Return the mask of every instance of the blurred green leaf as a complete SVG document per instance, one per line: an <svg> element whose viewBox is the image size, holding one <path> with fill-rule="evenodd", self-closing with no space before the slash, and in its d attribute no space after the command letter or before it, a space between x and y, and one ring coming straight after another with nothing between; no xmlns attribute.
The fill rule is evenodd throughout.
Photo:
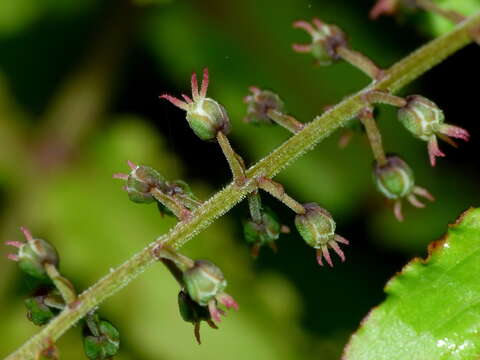
<svg viewBox="0 0 480 360"><path fill-rule="evenodd" d="M387 300L369 314L359 330L352 338L346 349L345 360L356 359L387 359L391 360L411 358L424 360L455 359L477 359L480 351L480 338L478 334L480 330L480 284L477 279L480 268L480 209L471 209L464 213L455 225L450 226L446 237L431 244L427 260L415 259L404 268L402 272L391 280L386 286Z"/></svg>

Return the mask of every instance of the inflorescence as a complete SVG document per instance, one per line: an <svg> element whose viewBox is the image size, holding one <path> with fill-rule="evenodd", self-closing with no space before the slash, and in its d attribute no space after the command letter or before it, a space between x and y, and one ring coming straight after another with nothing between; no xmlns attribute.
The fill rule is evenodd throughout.
<svg viewBox="0 0 480 360"><path fill-rule="evenodd" d="M290 232L289 227L282 224L275 213L261 202L261 189L280 201L295 213L295 227L306 243L316 250L316 258L319 265L327 264L333 266L330 250L334 251L343 262L346 258L340 245L348 245L349 241L336 233L336 224L331 214L317 203L311 202L303 204L288 195L281 184L268 177L247 178L244 159L232 148L227 136L232 127L226 110L219 102L207 96L209 77L208 69L204 69L201 87L194 72L191 78L191 97L182 93L182 100L167 94L159 96L186 112L186 119L193 132L202 140L218 143L230 167L235 184L240 186L248 181L254 185L247 197L249 216L243 222L245 240L251 247L252 256L257 257L262 247L267 246L276 252L280 234ZM416 185L412 169L400 156L385 153L380 132L375 119L375 104L387 104L398 108L398 119L413 136L426 142L431 166L435 165L437 157L445 156L438 146L437 138L454 145L453 138L469 141L469 134L465 129L445 123L443 112L434 102L420 95L413 95L402 98L387 92L371 91L363 95L364 107L351 122L352 126L363 127L371 146L374 159L373 180L379 192L393 202L394 214L399 221L403 220L401 208L404 198L415 207L425 207L417 196L433 201L433 196L425 189ZM221 270L208 260L193 260L161 243L152 250L153 256L164 264L179 284L178 303L180 315L184 320L193 324L196 339L200 344L200 324L202 320L215 329L225 313L222 308L238 310L238 304L225 290L228 283ZM33 237L27 229L21 228L27 242L10 241L6 243L17 248L18 253L8 255L27 275L41 280L41 286L25 301L28 319L36 325L45 325L66 307L75 307L77 296L72 283L59 273L59 256L55 248L47 241ZM202 203L193 193L187 183L181 180L168 180L155 169L128 161L130 172L115 174L114 178L125 181L124 188L130 200L136 203L155 203L160 213L187 222L192 218L192 214ZM311 38L309 43L292 45L296 52L312 54L317 65L330 65L342 60L359 69L375 82L384 77L384 71L366 56L350 48L346 34L337 26L327 24L318 19L313 19L312 23L303 20L294 22L293 27L305 30ZM286 112L284 101L275 92L252 86L244 101L248 107L245 122L255 125L280 125L295 135L307 125ZM120 343L118 330L108 321L99 317L97 310L92 310L82 321L84 350L89 359L111 359L118 351ZM378 0L370 14L373 19L384 14L393 14L407 8L420 8L429 10L457 22L463 19L461 14L440 9L429 0ZM52 340L48 340L38 358L57 359L59 354Z"/></svg>

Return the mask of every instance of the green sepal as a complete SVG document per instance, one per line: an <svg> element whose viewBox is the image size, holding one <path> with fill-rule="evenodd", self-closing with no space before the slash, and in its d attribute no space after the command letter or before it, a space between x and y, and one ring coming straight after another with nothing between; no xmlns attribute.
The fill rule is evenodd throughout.
<svg viewBox="0 0 480 360"><path fill-rule="evenodd" d="M199 138L203 140L214 140L219 130L226 134L230 131L230 122L228 116L224 107L214 100L210 98L203 98L194 103L187 112L186 118L190 127Z"/></svg>
<svg viewBox="0 0 480 360"><path fill-rule="evenodd" d="M205 260L197 260L193 267L184 272L183 277L185 288L191 298L201 306L206 306L209 301L213 299L224 290L227 285L227 281L225 279L221 270L217 266L210 262Z"/></svg>
<svg viewBox="0 0 480 360"><path fill-rule="evenodd" d="M389 155L387 158L387 164L381 166L377 163L374 163L373 176L374 181L377 188L384 196L390 199L397 199L410 195L415 185L414 175L412 170L405 161L402 160L399 156L393 155Z"/></svg>

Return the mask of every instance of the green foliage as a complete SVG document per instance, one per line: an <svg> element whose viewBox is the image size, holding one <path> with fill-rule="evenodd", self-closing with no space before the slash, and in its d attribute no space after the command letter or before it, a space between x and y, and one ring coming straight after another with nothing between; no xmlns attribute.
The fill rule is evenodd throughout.
<svg viewBox="0 0 480 360"><path fill-rule="evenodd" d="M378 360L387 359L391 360L411 358L426 360L457 359L467 360L477 359L480 351L480 339L478 335L480 328L480 308L478 301L480 294L480 284L478 280L480 269L480 209L471 209L464 213L458 221L450 227L445 237L431 244L427 260L415 259L386 285L387 300L371 311L356 334L352 338L346 350L345 360L374 359Z"/></svg>

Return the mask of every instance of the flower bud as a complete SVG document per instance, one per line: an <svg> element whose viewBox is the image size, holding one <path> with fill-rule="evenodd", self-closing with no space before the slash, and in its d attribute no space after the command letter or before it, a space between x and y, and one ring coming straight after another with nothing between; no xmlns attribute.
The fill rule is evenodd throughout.
<svg viewBox="0 0 480 360"><path fill-rule="evenodd" d="M49 307L44 304L43 297L37 296L35 297L30 297L25 300L25 305L27 308L27 316L29 320L37 326L41 326L46 324L55 317L54 313Z"/></svg>
<svg viewBox="0 0 480 360"><path fill-rule="evenodd" d="M256 87L250 87L249 90L253 93L244 98L244 101L247 105L247 115L244 119L245 122L251 123L256 125L261 124L272 124L273 122L268 115L269 110L277 111L282 113L285 112L283 102L278 95L268 90L262 90Z"/></svg>
<svg viewBox="0 0 480 360"><path fill-rule="evenodd" d="M155 201L150 191L153 188L157 188L163 186L165 180L163 176L153 168L146 166L137 166L129 161L129 164L132 170L126 180L126 190L131 201L138 203L150 203Z"/></svg>
<svg viewBox="0 0 480 360"><path fill-rule="evenodd" d="M88 315L83 333L84 339L83 343L86 356L92 360L104 360L109 359L118 353L120 345L120 338L118 330L109 322L105 320L100 320L97 315Z"/></svg>
<svg viewBox="0 0 480 360"><path fill-rule="evenodd" d="M267 208L262 209L262 219L261 223L257 223L251 219L244 222L243 226L244 236L247 242L253 245L252 254L254 257L258 256L258 251L261 246L267 245L276 251L275 241L279 238L282 228L275 213Z"/></svg>
<svg viewBox="0 0 480 360"><path fill-rule="evenodd" d="M21 229L27 241L26 243L12 241L5 243L18 248L18 254L12 254L8 257L14 261L18 261L19 267L26 273L33 277L41 279L48 277L44 267L44 264L48 263L58 267L59 261L59 257L55 248L48 242L42 239L33 238L31 234L27 229L22 227Z"/></svg>
<svg viewBox="0 0 480 360"><path fill-rule="evenodd" d="M316 18L312 20L313 25L305 21L297 21L293 23L294 28L301 28L308 32L312 38L311 44L293 44L293 49L298 52L307 53L311 53L314 57L319 65L329 65L336 61L338 61L340 58L336 52L336 49L341 46L345 46L347 44L347 40L346 36L341 29L334 25L326 24Z"/></svg>
<svg viewBox="0 0 480 360"><path fill-rule="evenodd" d="M435 157L442 157L446 155L439 149L437 141L437 136L449 143L455 144L449 137L459 138L468 141L469 139L469 133L462 128L444 123L445 117L443 112L436 104L422 96L416 95L406 97L407 104L398 110L398 116L399 120L405 127L409 131L416 137L420 139L428 142L428 147L431 164L435 166Z"/></svg>
<svg viewBox="0 0 480 360"><path fill-rule="evenodd" d="M218 294L222 292L226 288L227 284L222 272L217 266L210 262L205 260L197 260L192 268L188 270L184 273L184 280L186 288L190 297L200 305L205 306Z"/></svg>
<svg viewBox="0 0 480 360"><path fill-rule="evenodd" d="M374 166L373 175L375 184L380 192L389 199L396 199L404 197L411 193L415 184L413 172L406 162L399 157L394 155L387 156L387 164L382 166L377 163Z"/></svg>
<svg viewBox="0 0 480 360"><path fill-rule="evenodd" d="M317 250L317 260L319 265L323 266L322 258L324 258L330 266L333 266L328 249L331 248L338 254L342 261L345 261L345 257L343 252L337 243L350 244L347 240L335 233L336 224L329 212L315 203L309 203L304 205L305 210L305 214L297 214L295 221L296 228L306 243Z"/></svg>
<svg viewBox="0 0 480 360"><path fill-rule="evenodd" d="M374 162L373 176L376 187L383 195L389 199L395 200L394 211L395 216L400 221L404 220L401 209L401 200L405 197L414 207L424 207L424 203L419 202L415 195L421 196L431 201L434 201L433 196L425 189L415 185L413 172L406 162L402 160L399 156L393 155L387 155L387 164L383 165Z"/></svg>
<svg viewBox="0 0 480 360"><path fill-rule="evenodd" d="M205 260L197 260L192 267L184 272L183 277L185 288L191 299L201 306L208 306L211 317L216 321L220 321L220 314L223 314L217 307L217 301L223 304L225 307L239 309L237 304L229 294L224 293L227 283L221 271L217 266L210 262Z"/></svg>
<svg viewBox="0 0 480 360"><path fill-rule="evenodd" d="M214 100L206 97L209 79L208 69L204 69L203 78L201 89L198 86L196 74L192 74L191 82L192 88L192 99L186 95L182 95L185 101L166 94L159 97L166 99L176 106L186 111L186 118L190 127L199 138L203 140L211 140L215 139L218 132L220 131L227 135L230 130L230 121L224 107Z"/></svg>

